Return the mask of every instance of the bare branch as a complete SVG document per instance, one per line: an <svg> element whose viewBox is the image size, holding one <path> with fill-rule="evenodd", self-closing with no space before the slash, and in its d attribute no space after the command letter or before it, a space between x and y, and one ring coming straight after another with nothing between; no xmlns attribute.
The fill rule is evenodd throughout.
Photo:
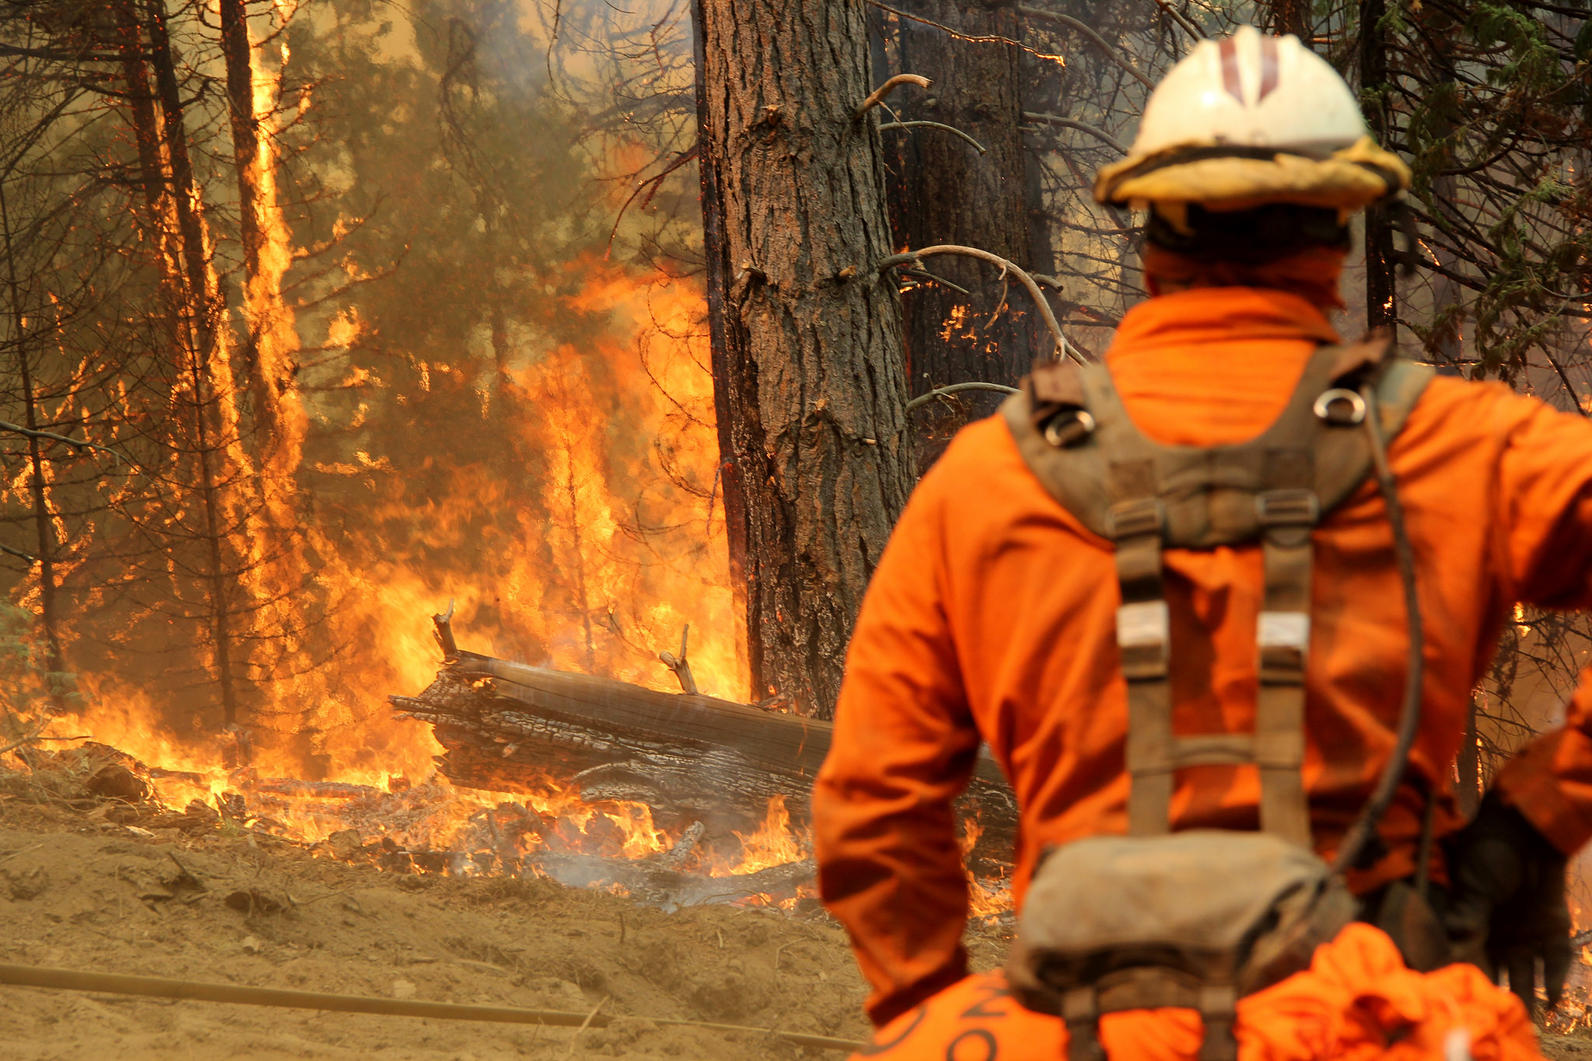
<svg viewBox="0 0 1592 1061"><path fill-rule="evenodd" d="M58 441L72 446L80 450L85 449L98 450L109 453L114 457L122 457L117 451L111 448L52 432L32 429L6 421L0 421L0 431L6 431L22 435L26 437Z"/></svg>
<svg viewBox="0 0 1592 1061"><path fill-rule="evenodd" d="M965 296L971 294L967 289L946 278L922 269L903 269L900 274L911 279L923 280L947 288Z"/></svg>
<svg viewBox="0 0 1592 1061"><path fill-rule="evenodd" d="M910 412L930 402L957 393L967 391L988 391L1009 394L1018 393L1017 388L991 382L979 381L969 381L942 386L910 400L905 407Z"/></svg>
<svg viewBox="0 0 1592 1061"><path fill-rule="evenodd" d="M865 98L854 114L859 118L873 107L879 104L896 88L904 84L911 84L923 89L928 89L932 84L932 80L921 75L903 73L892 76Z"/></svg>
<svg viewBox="0 0 1592 1061"><path fill-rule="evenodd" d="M982 155L988 150L969 134L953 126L939 122L924 120L911 120L909 121L894 121L880 124L881 131L888 129L906 129L916 127L927 127L936 128L950 132L972 146Z"/></svg>
<svg viewBox="0 0 1592 1061"><path fill-rule="evenodd" d="M1026 121L1070 128L1089 134L1124 155L1129 154L1129 148L1103 130L1083 122L1047 113L1023 111L1022 118Z"/></svg>
<svg viewBox="0 0 1592 1061"><path fill-rule="evenodd" d="M636 198L646 192L641 208L645 210L657 190L668 176L683 165L697 157L700 144L694 144L671 161L658 173L653 176L637 182L636 186L621 206L616 216L608 238L606 254L612 251L612 246L625 213Z"/></svg>
<svg viewBox="0 0 1592 1061"><path fill-rule="evenodd" d="M956 40L974 43L995 43L1017 48L1036 54L1017 40L998 34L969 34L940 22L908 12L878 0L865 0L869 5L906 20L942 31Z"/></svg>
<svg viewBox="0 0 1592 1061"><path fill-rule="evenodd" d="M1118 50L1085 23L1073 17L1047 9L1024 5L1018 5L1019 14L1025 17L1061 24L1082 34L1098 46L1107 59L1141 82L1146 88L1153 89L1154 84L1152 80L1136 69L1118 54Z"/></svg>
<svg viewBox="0 0 1592 1061"><path fill-rule="evenodd" d="M923 269L921 258L941 254L956 254L988 262L1017 277L1030 294L1044 322L1056 341L1053 353L1057 358L1069 357L1081 363L1087 362L1084 356L1067 341L1049 304L1039 286L1029 273L1008 259L985 250L961 245L944 244L927 247L890 256L878 263L876 270L880 272L899 265L908 264Z"/></svg>

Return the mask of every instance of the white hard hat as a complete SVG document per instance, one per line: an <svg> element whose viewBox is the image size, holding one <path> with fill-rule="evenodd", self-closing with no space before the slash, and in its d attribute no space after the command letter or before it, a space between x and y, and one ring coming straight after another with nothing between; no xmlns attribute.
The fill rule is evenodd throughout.
<svg viewBox="0 0 1592 1061"><path fill-rule="evenodd" d="M1295 36L1272 37L1246 25L1224 40L1202 42L1167 74L1148 100L1135 143L1125 159L1102 170L1095 184L1096 199L1116 204L1199 203L1211 209L1243 209L1281 201L1353 211L1408 187L1410 174L1403 162L1374 145L1352 90L1327 62L1303 46Z"/></svg>

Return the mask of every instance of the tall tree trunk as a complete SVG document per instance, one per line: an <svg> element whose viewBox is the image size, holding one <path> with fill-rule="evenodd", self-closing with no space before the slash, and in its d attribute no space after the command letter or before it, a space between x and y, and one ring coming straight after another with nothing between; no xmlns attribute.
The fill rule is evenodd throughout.
<svg viewBox="0 0 1592 1061"><path fill-rule="evenodd" d="M287 267L287 249L281 245L280 216L275 187L274 161L269 143L262 140L261 117L256 111L255 88L256 60L249 33L246 0L218 0L235 177L239 196L240 239L244 271L243 290L249 337L241 360L253 411L253 451L261 472L271 480L260 484L273 504L267 510L280 525L294 518L290 474L295 468L303 431L302 416L285 396L295 367L292 358L298 341L280 291L281 275Z"/></svg>
<svg viewBox="0 0 1592 1061"><path fill-rule="evenodd" d="M1382 146L1390 148L1391 118L1387 96L1389 85L1386 30L1382 23L1386 15L1386 0L1361 0L1359 11L1361 95L1371 133ZM1389 208L1373 206L1364 213L1367 328L1392 327L1398 316L1393 214Z"/></svg>
<svg viewBox="0 0 1592 1061"><path fill-rule="evenodd" d="M255 174L259 152L259 124L254 111L252 49L248 32L246 0L218 0L222 51L225 65L229 120L239 194L240 236L246 280L259 275L262 246L258 204L259 190Z"/></svg>
<svg viewBox="0 0 1592 1061"><path fill-rule="evenodd" d="M1021 126L1019 48L989 40L970 42L964 36L1018 38L1020 27L1016 5L985 0L904 0L895 7L920 19L896 18L899 70L933 79L926 93L903 94L898 110L904 120L932 121L961 130L980 142L985 154L945 129L921 126L886 130L884 147L893 171L887 187L894 245L911 249L941 243L973 245L1008 258L1026 269L1032 264L1026 161ZM909 390L915 396L952 383L976 380L1015 385L1039 353L1032 324L1037 318L1024 293L1016 289L1000 314L989 320L1000 305L997 297L972 298L930 282L908 293L902 301ZM922 467L938 456L958 426L994 410L1000 396L979 393L926 406L914 422L917 460ZM995 271L982 263L938 256L932 271L975 293L997 291Z"/></svg>
<svg viewBox="0 0 1592 1061"><path fill-rule="evenodd" d="M729 268L724 230L719 157L712 152L698 149L699 182L702 210L711 374L714 380L714 411L719 454L717 487L725 518L729 575L734 605L736 645L748 645L747 511L732 429L741 402L732 400L731 369L725 314L725 289ZM693 32L696 102L700 144L706 144L710 124L708 115L703 5L712 0L693 0ZM762 689L762 682L754 680L754 687Z"/></svg>
<svg viewBox="0 0 1592 1061"><path fill-rule="evenodd" d="M52 703L60 710L66 707L65 690L60 683L67 670L61 634L61 621L56 568L57 546L52 508L49 501L42 441L35 433L27 437L29 477L40 593L40 626L45 643L48 689ZM4 182L0 179L0 233L6 265L6 280L16 339L18 379L24 414L24 426L31 432L39 431L38 399L30 357L26 315L24 307Z"/></svg>
<svg viewBox="0 0 1592 1061"><path fill-rule="evenodd" d="M222 492L222 469L228 444L217 408L219 396L212 368L218 358L219 295L214 289L207 258L203 227L195 199L197 186L190 161L181 100L163 0L147 0L146 12L150 62L162 117L162 143L170 171L171 204L176 218L178 251L183 268L184 296L178 311L185 317L185 371L192 394L194 453L199 479L197 486L204 524L201 536L208 565L202 577L209 614L209 634L214 655L215 679L222 706L223 724L230 727L238 723L240 700L232 606L235 577L227 568L224 536L230 532Z"/></svg>
<svg viewBox="0 0 1592 1061"><path fill-rule="evenodd" d="M874 115L857 113L870 90L863 0L749 0L737 4L701 3L705 119L700 141L704 163L714 165L724 249L708 261L723 270L723 374L718 377L744 514L749 660L756 689L776 692L819 718L831 716L859 600L910 488L899 308L891 279L879 277L875 264L890 253L882 161Z"/></svg>

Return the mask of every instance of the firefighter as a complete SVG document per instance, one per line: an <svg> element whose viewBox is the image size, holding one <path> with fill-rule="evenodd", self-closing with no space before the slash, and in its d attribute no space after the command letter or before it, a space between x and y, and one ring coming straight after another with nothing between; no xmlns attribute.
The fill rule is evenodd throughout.
<svg viewBox="0 0 1592 1061"><path fill-rule="evenodd" d="M1096 1057L1071 1039L1094 1033L1114 1058L1224 1056L1199 1032L1222 1019L1245 1059L1350 1056L1538 1056L1526 1009L1483 974L1507 973L1517 994L1558 996L1569 960L1564 860L1592 836L1592 685L1583 679L1561 729L1536 739L1502 769L1471 823L1460 815L1449 784L1471 697L1516 601L1563 609L1592 606L1592 424L1496 385L1436 377L1372 344L1344 344L1331 323L1352 215L1407 188L1408 168L1375 144L1343 78L1296 40L1247 29L1197 46L1153 91L1131 154L1098 176L1098 200L1148 210L1143 268L1151 297L1127 312L1098 372L1038 368L1000 415L967 426L919 483L875 571L850 646L832 746L812 798L821 897L850 933L880 1036L871 1053L895 1057ZM1295 961L1226 983L1226 1013L1095 1007L1065 1023L1063 984L1045 998L1039 980L1082 976L1055 955L1000 973L969 976L962 940L969 904L952 802L968 781L982 742L1007 774L1020 809L1012 895L1031 939L1014 949L1032 956L1138 892L1139 879L1056 868L1045 901L1084 903L1037 913L1024 905L1037 876L1100 841L1279 835L1283 854L1251 871L1208 865L1184 887L1171 877L1151 901L1219 904L1288 863L1315 898ZM1040 1011L1016 1004L1011 981L1032 973ZM1256 906L1274 923L1286 882ZM1337 888L1351 900L1340 921L1325 915Z"/></svg>

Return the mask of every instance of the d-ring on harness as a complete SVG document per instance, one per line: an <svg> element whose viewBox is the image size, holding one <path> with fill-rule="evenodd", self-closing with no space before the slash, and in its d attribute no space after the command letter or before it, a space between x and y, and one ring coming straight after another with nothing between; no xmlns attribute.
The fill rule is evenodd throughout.
<svg viewBox="0 0 1592 1061"><path fill-rule="evenodd" d="M1093 837L1049 852L1035 879L1008 972L1024 1003L1068 1020L1073 1061L1101 1056L1094 1026L1101 1012L1171 1005L1198 1008L1207 1022L1202 1057L1214 1061L1237 1055L1231 1028L1237 998L1304 967L1315 944L1332 936L1352 917L1353 905L1339 874L1354 850L1330 869L1313 853L1303 781L1305 674L1311 636L1311 530L1375 471L1396 516L1380 444L1398 431L1433 373L1429 367L1390 359L1385 339L1317 349L1283 412L1271 426L1248 442L1212 447L1164 446L1149 440L1131 421L1104 365L1041 364L1002 409L1026 462L1050 493L1091 531L1112 542L1120 595L1116 631L1128 701L1129 837ZM1163 548L1205 549L1259 541L1265 584L1256 634L1259 685L1254 733L1175 734L1172 724L1170 629L1162 566ZM1260 834L1198 830L1169 835L1169 812L1176 770L1208 764L1256 766L1260 780ZM1386 802L1374 798L1347 843L1360 847ZM1414 717L1407 708L1392 781L1396 786ZM1100 894L1113 894L1112 910L1098 910Z"/></svg>

